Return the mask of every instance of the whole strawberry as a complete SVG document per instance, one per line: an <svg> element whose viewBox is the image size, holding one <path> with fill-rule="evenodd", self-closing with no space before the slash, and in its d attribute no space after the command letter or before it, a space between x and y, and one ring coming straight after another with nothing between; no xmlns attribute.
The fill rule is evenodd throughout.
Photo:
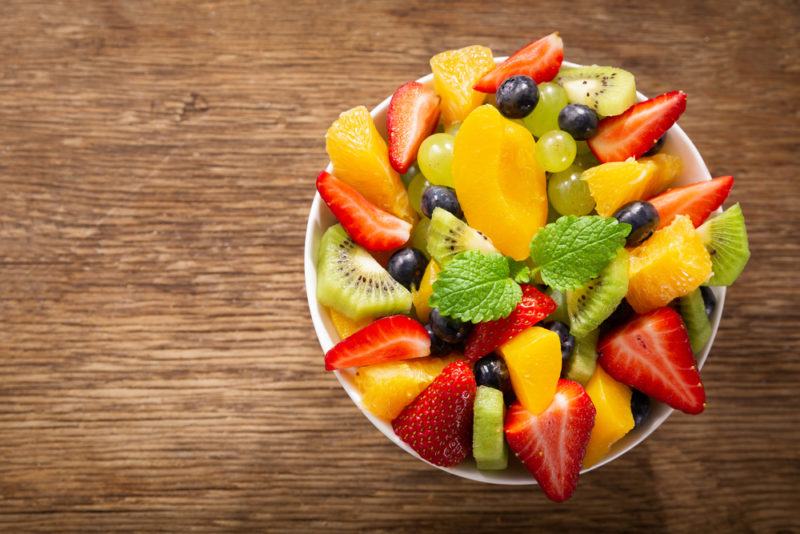
<svg viewBox="0 0 800 534"><path fill-rule="evenodd" d="M448 365L442 372L412 403L408 405L392 423L395 433L425 460L435 465L447 467L457 465L471 454L473 413L473 407L476 390L476 383L470 366L466 361L460 360Z"/></svg>

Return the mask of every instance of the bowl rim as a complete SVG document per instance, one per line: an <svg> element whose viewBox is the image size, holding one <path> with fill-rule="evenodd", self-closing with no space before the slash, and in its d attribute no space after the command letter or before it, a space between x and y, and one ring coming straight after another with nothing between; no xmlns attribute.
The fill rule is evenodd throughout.
<svg viewBox="0 0 800 534"><path fill-rule="evenodd" d="M447 473L474 481L500 485L537 485L536 481L530 475L526 477L507 477L509 469L495 472L479 471L471 460L454 467L444 467L433 464L423 459L391 430L391 426L371 413L361 405L359 392L342 371L336 370L334 374L342 387L359 410L386 438L417 459ZM325 205L316 191L309 212L304 242L304 270L306 294L313 326L320 346L325 353L336 344L338 337L329 320L327 326L322 314L322 307L316 299L316 288L315 241L327 227L321 228L319 220ZM673 413L675 409L656 403L663 408L658 416L650 416L636 437L619 446L625 438L616 443L609 454L592 466L581 470L582 475L599 468L624 455L651 436ZM701 155L689 137L676 122L670 129L669 141L684 146L700 170L701 177L691 182L709 181L711 175ZM702 352L697 358L698 368L702 368L713 345L719 326L724 307L726 287L713 287L717 303L711 319L712 333ZM386 113L391 95L369 111L373 119ZM421 83L430 83L434 75L430 73L416 80ZM562 66L579 68L580 64L564 61ZM508 56L494 57L495 64L502 63ZM646 96L637 90L638 101L647 100ZM332 172L332 165L329 161L325 171Z"/></svg>

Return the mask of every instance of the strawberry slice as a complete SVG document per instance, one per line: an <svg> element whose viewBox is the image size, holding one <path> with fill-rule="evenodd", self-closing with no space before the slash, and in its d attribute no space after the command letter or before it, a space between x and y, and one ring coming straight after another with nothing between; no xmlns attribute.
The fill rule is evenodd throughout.
<svg viewBox="0 0 800 534"><path fill-rule="evenodd" d="M563 60L563 42L558 32L555 32L527 45L516 52L480 79L474 86L474 90L486 93L494 93L501 84L508 78L515 75L525 75L531 77L537 84L551 80L557 75Z"/></svg>
<svg viewBox="0 0 800 534"><path fill-rule="evenodd" d="M323 170L317 178L316 186L322 198L353 240L360 245L370 250L379 251L391 250L400 247L408 241L412 227L410 223L380 209L371 203L354 188Z"/></svg>
<svg viewBox="0 0 800 534"><path fill-rule="evenodd" d="M523 295L520 302L508 317L492 321L476 324L471 331L465 345L464 355L469 361L474 361L489 353L524 330L534 325L555 311L557 305L555 301L547 295L541 292L532 285L521 284Z"/></svg>
<svg viewBox="0 0 800 534"><path fill-rule="evenodd" d="M476 383L470 365L462 359L448 365L434 381L391 422L395 433L425 460L435 465L449 467L459 464L471 454L472 440L473 406L476 390Z"/></svg>
<svg viewBox="0 0 800 534"><path fill-rule="evenodd" d="M511 449L537 481L549 499L560 503L566 500L575 492L586 449L594 423L596 411L591 399L580 384L571 380L559 379L554 400L545 411L537 415L525 410L519 402L515 402L507 413L504 428L507 441Z"/></svg>
<svg viewBox="0 0 800 534"><path fill-rule="evenodd" d="M419 147L423 140L433 133L438 123L440 112L439 103L441 98L435 94L433 90L417 82L409 82L397 89L392 96L387 113L387 128L390 164L398 173L406 173L416 158Z"/></svg>
<svg viewBox="0 0 800 534"><path fill-rule="evenodd" d="M678 312L668 306L639 316L604 336L598 344L598 362L613 378L673 407L690 414L701 413L705 406L705 393L691 348L686 328Z"/></svg>
<svg viewBox="0 0 800 534"><path fill-rule="evenodd" d="M680 91L672 91L643 102L637 103L620 115L608 117L600 121L596 134L588 140L588 145L596 157L602 162L623 161L630 157L637 158L647 152L670 127L675 123L686 108L686 94Z"/></svg>
<svg viewBox="0 0 800 534"><path fill-rule="evenodd" d="M325 354L325 364L326 370L331 370L349 367L356 367L392 361L403 360L427 356L430 354L430 338L424 327L415 320L403 315L396 315L378 319L340 342Z"/></svg>
<svg viewBox="0 0 800 534"><path fill-rule="evenodd" d="M685 186L673 188L648 200L657 209L659 216L659 229L668 226L677 215L688 215L695 227L699 227L709 216L713 212L719 208L728 196L734 183L733 176L725 176L706 181L700 182Z"/></svg>

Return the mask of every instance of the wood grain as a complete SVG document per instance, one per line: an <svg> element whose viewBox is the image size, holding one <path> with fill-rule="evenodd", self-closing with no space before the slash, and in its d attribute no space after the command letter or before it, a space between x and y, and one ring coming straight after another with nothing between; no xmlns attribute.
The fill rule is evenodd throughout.
<svg viewBox="0 0 800 534"><path fill-rule="evenodd" d="M0 3L0 530L7 531L509 531L555 530L799 532L800 410L797 391L800 366L798 158L800 6L796 1L689 2L409 2L132 2L9 0ZM650 440L623 458L583 478L574 500L558 507L530 488L489 487L432 470L394 447L368 423L324 369L305 301L302 258L303 234L316 172L326 163L322 134L338 112L358 104L375 105L400 84L428 72L427 58L444 49L481 42L502 55L553 29L561 30L571 61L618 65L636 72L639 89L651 94L678 88L689 93L689 108L681 122L715 174L735 174L734 200L744 203L753 253L749 268L729 295L719 336L703 374L711 402L702 417L674 415Z"/></svg>

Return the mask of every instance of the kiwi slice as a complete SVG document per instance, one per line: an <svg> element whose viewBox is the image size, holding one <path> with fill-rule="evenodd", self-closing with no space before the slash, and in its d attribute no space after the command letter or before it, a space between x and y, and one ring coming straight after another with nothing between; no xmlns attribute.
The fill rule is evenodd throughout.
<svg viewBox="0 0 800 534"><path fill-rule="evenodd" d="M479 250L487 252L498 252L492 244L485 236L462 221L446 210L437 207L433 211L428 233L428 251L434 260L443 267L457 254L466 250Z"/></svg>
<svg viewBox="0 0 800 534"><path fill-rule="evenodd" d="M713 276L703 285L714 286L730 286L739 276L748 262L750 255L747 233L743 214L740 205L737 203L718 215L708 220L697 229L711 257L713 272Z"/></svg>
<svg viewBox="0 0 800 534"><path fill-rule="evenodd" d="M612 314L627 293L628 283L629 258L626 250L622 247L614 259L606 266L598 277L592 280L585 286L579 289L567 292L567 306L570 322L570 331L577 338L582 338L600 326L600 324Z"/></svg>
<svg viewBox="0 0 800 534"><path fill-rule="evenodd" d="M406 313L410 311L412 300L411 293L392 278L388 272L364 249L355 243L348 235L341 225L337 224L327 229L320 242L317 269L317 297L319 302L355 320L399 313Z"/></svg>
<svg viewBox="0 0 800 534"><path fill-rule="evenodd" d="M555 80L566 90L570 103L582 104L594 109L600 116L611 116L621 114L636 102L636 90L634 77L631 73L619 68L592 65L592 66L562 69Z"/></svg>
<svg viewBox="0 0 800 534"><path fill-rule="evenodd" d="M503 470L507 468L508 460L508 452L504 437L504 419L505 407L503 394L500 390L487 386L479 386L476 393L473 416L473 454L478 470Z"/></svg>
<svg viewBox="0 0 800 534"><path fill-rule="evenodd" d="M565 370L565 374L566 378L576 381L585 386L594 373L596 367L597 355L596 348L599 336L599 330L593 330L583 337L577 338L576 336L575 347L566 363Z"/></svg>
<svg viewBox="0 0 800 534"><path fill-rule="evenodd" d="M687 329L692 350L696 355L702 350L711 336L711 324L706 313L705 304L700 288L679 299L679 310Z"/></svg>

